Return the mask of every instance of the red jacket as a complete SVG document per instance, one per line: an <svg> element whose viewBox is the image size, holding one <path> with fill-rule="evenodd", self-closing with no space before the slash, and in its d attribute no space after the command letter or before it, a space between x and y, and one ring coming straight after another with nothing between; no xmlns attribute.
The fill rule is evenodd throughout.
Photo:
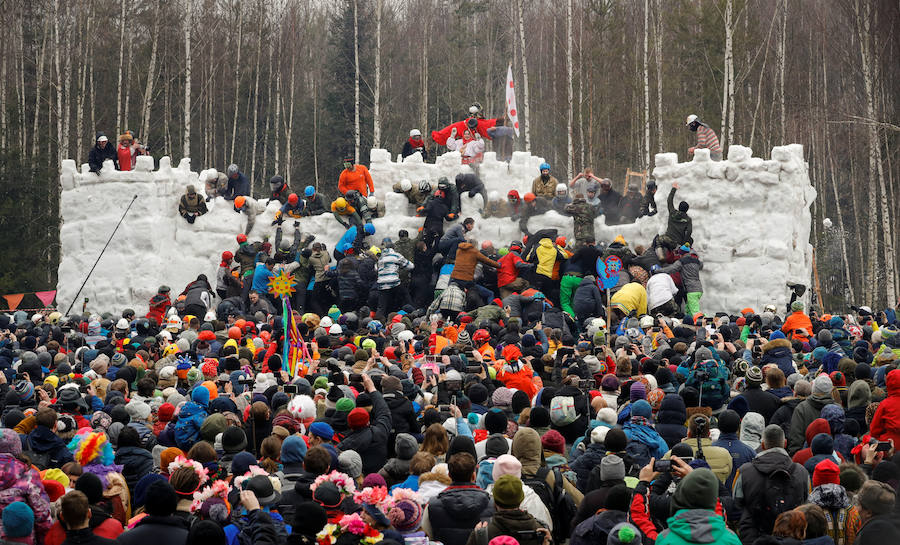
<svg viewBox="0 0 900 545"><path fill-rule="evenodd" d="M514 281L519 275L516 265L525 261L520 256L513 252L509 252L498 260L500 267L497 273L497 281L498 287L502 287Z"/></svg>
<svg viewBox="0 0 900 545"><path fill-rule="evenodd" d="M887 374L886 382L888 397L879 403L870 426L870 434L883 442L893 438L895 446L900 444L900 369L894 369Z"/></svg>
<svg viewBox="0 0 900 545"><path fill-rule="evenodd" d="M97 536L109 539L114 540L124 531L122 524L110 516L97 526L92 528L93 534ZM55 521L44 538L44 545L61 545L66 539L66 532L59 521Z"/></svg>
<svg viewBox="0 0 900 545"><path fill-rule="evenodd" d="M131 147L120 144L117 147L117 156L120 170L125 171L129 171L133 169Z"/></svg>

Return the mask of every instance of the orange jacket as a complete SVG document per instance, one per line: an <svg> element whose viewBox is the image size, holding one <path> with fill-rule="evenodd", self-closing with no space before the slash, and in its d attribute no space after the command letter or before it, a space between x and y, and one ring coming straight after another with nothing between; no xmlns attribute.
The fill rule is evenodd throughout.
<svg viewBox="0 0 900 545"><path fill-rule="evenodd" d="M785 321L782 327L782 331L789 340L794 340L807 341L813 330L813 326L809 317L801 311L795 311L785 319ZM808 335L796 334L793 332L798 329L805 329Z"/></svg>
<svg viewBox="0 0 900 545"><path fill-rule="evenodd" d="M529 399L533 398L539 389L535 381L536 379L530 365L521 365L520 370L514 373L507 372L501 368L497 375L497 379L504 383L505 387L512 388L524 391L528 395Z"/></svg>
<svg viewBox="0 0 900 545"><path fill-rule="evenodd" d="M345 194L351 190L357 190L361 195L366 196L374 192L374 186L372 178L367 168L362 165L356 165L352 172L346 169L342 171L339 180L338 189L341 194Z"/></svg>

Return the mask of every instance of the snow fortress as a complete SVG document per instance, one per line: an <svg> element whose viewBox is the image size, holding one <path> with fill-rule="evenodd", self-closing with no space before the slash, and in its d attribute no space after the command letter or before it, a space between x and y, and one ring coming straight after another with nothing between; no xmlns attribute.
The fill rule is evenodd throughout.
<svg viewBox="0 0 900 545"><path fill-rule="evenodd" d="M789 296L786 281L810 284L812 261L810 206L817 194L810 182L801 144L773 147L770 161L754 157L748 147L730 146L727 161L711 162L707 150L698 150L691 162L678 163L676 153L657 154L653 173L659 187L656 198L660 213L629 225L607 226L602 216L594 222L598 240L608 242L621 233L631 246L648 245L656 234L664 232L667 218L666 199L673 182L681 184L674 202L689 201L695 247L704 263L702 309L708 313L723 311L732 313L750 305L759 312L770 302L783 310ZM170 285L174 297L201 272L214 284L222 250L236 251L235 236L246 229L247 215L235 212L231 202L218 198L208 203L210 211L190 225L177 214L178 201L191 183L202 193L209 171L193 172L187 157L174 168L168 156L162 158L156 171L151 157L139 157L134 172L118 172L108 163L97 176L84 164L79 172L73 160L63 161L61 172L61 259L58 271L57 305L66 310L132 197L137 198L78 299L89 298L87 309L92 312L120 312L128 306L142 315L159 284ZM394 162L386 150L372 150L370 167L379 201L384 203L386 215L373 221L377 233L368 240L375 244L405 228L414 237L422 223L402 195L393 193L391 186L403 179L436 181L443 175L452 181L457 173L469 171L456 151L439 156L434 164L424 163L418 154ZM510 188L527 193L543 159L524 152L516 152L509 164L497 161L494 153L488 151L479 171L492 200L504 200ZM476 217L473 235L478 241L491 240L497 248L522 237L517 224L508 218L481 217L481 196L462 195L462 217ZM330 214L300 219L300 229L327 244L330 252L344 230ZM262 198L257 204L259 213L248 236L251 240L274 239L275 227L270 226L279 203ZM571 239L573 219L550 212L530 220L529 230L554 227ZM307 181L295 181L292 189L300 195ZM292 221L284 221L285 236L292 237Z"/></svg>

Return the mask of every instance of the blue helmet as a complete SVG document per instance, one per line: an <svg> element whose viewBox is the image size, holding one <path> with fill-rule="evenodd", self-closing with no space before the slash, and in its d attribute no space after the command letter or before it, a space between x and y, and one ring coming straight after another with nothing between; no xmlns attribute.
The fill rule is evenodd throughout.
<svg viewBox="0 0 900 545"><path fill-rule="evenodd" d="M367 326L368 330L373 333L378 333L384 328L381 322L377 320L371 320Z"/></svg>
<svg viewBox="0 0 900 545"><path fill-rule="evenodd" d="M651 266L650 270L651 274L655 273L660 270L660 266L657 264L655 264Z"/></svg>
<svg viewBox="0 0 900 545"><path fill-rule="evenodd" d="M542 162L539 167L539 171L548 170L548 172L551 168L549 163L545 162Z"/></svg>
<svg viewBox="0 0 900 545"><path fill-rule="evenodd" d="M364 226L364 232L368 235L374 235L375 233L375 229L374 225L370 223L366 223Z"/></svg>
<svg viewBox="0 0 900 545"><path fill-rule="evenodd" d="M309 185L305 187L304 193L306 197L311 197L315 194L315 190L314 186L310 185Z"/></svg>

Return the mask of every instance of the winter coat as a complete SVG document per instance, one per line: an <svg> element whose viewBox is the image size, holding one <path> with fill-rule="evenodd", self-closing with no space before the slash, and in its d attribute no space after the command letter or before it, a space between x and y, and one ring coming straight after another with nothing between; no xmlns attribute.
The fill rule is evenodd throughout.
<svg viewBox="0 0 900 545"><path fill-rule="evenodd" d="M451 278L463 281L473 281L476 265L481 263L494 268L500 268L499 263L485 256L480 252L469 242L461 242L457 247L456 258Z"/></svg>
<svg viewBox="0 0 900 545"><path fill-rule="evenodd" d="M641 208L642 197L638 191L628 191L622 198L620 202L620 216L619 220L623 223L632 223L639 217Z"/></svg>
<svg viewBox="0 0 900 545"><path fill-rule="evenodd" d="M813 327L810 318L801 311L796 311L786 317L781 330L786 335L789 340L794 340L807 341L813 333ZM794 333L798 330L805 330L807 334L798 333Z"/></svg>
<svg viewBox="0 0 900 545"><path fill-rule="evenodd" d="M676 444L680 443L687 435L688 430L684 425L687 419L686 412L686 406L681 396L674 394L667 394L663 399L656 417L656 431L666 442L670 450Z"/></svg>
<svg viewBox="0 0 900 545"><path fill-rule="evenodd" d="M655 541L655 545L693 545L697 544L742 545L736 534L727 528L723 517L710 510L700 509L682 509L667 520L668 528L659 533Z"/></svg>
<svg viewBox="0 0 900 545"><path fill-rule="evenodd" d="M173 545L181 545L186 543L188 532L188 523L186 519L176 516L156 516L148 515L140 520L133 528L120 535L117 539L118 545L156 545L160 544Z"/></svg>
<svg viewBox="0 0 900 545"><path fill-rule="evenodd" d="M794 453L801 449L803 445L807 429L814 420L819 417L823 407L834 402L830 394L813 394L795 407L791 420L790 429L787 448L788 452Z"/></svg>
<svg viewBox="0 0 900 545"><path fill-rule="evenodd" d="M747 389L740 395L746 400L749 407L749 412L755 412L761 414L766 422L769 422L780 404L779 399L768 391L756 386L748 385Z"/></svg>
<svg viewBox="0 0 900 545"><path fill-rule="evenodd" d="M838 545L849 545L853 544L860 526L860 516L857 506L852 504L845 488L839 484L825 483L814 488L810 493L807 502L814 503L823 509L830 529L825 531Z"/></svg>
<svg viewBox="0 0 900 545"><path fill-rule="evenodd" d="M647 293L645 287L639 283L633 282L625 285L611 296L611 304L612 308L620 310L625 316L629 315L632 311L636 311L637 315L642 315L647 313Z"/></svg>
<svg viewBox="0 0 900 545"><path fill-rule="evenodd" d="M370 394L372 401L372 409L370 419L370 425L351 432L336 446L339 451L353 450L359 453L365 453L363 460L363 474L375 473L384 466L388 459L388 440L392 429L391 413L381 394L377 391Z"/></svg>
<svg viewBox="0 0 900 545"><path fill-rule="evenodd" d="M674 299L675 295L679 292L671 275L661 272L651 276L647 282L646 286L648 302L648 309L652 311Z"/></svg>
<svg viewBox="0 0 900 545"><path fill-rule="evenodd" d="M391 413L392 431L394 435L403 433L416 434L420 432L420 427L417 421L415 409L411 401L399 392L392 392L383 395L383 398Z"/></svg>
<svg viewBox="0 0 900 545"><path fill-rule="evenodd" d="M599 289L593 276L587 276L581 280L575 291L572 301L572 307L577 318L583 321L590 317L599 317L605 314L602 297Z"/></svg>
<svg viewBox="0 0 900 545"><path fill-rule="evenodd" d="M178 419L175 430L175 438L179 448L186 452L196 442L200 439L200 429L207 416L207 409L201 405L192 401L188 401L179 412Z"/></svg>
<svg viewBox="0 0 900 545"><path fill-rule="evenodd" d="M474 527L478 522L489 519L494 513L493 501L489 494L472 483L454 483L429 502L426 508L424 517L427 523L423 519L423 527L432 539L441 542L445 545L463 545L467 543Z"/></svg>
<svg viewBox="0 0 900 545"><path fill-rule="evenodd" d="M621 511L607 510L603 509L596 514L579 523L574 529L572 533L569 545L592 545L606 543L609 535L615 525L621 522L626 522L628 518L625 512ZM634 542L640 544L640 538Z"/></svg>
<svg viewBox="0 0 900 545"><path fill-rule="evenodd" d="M103 163L107 159L112 160L116 169L119 169L118 159L116 151L116 146L110 142L107 142L105 148L100 149L99 145L95 145L90 151L88 160L90 171L97 173L102 169Z"/></svg>
<svg viewBox="0 0 900 545"><path fill-rule="evenodd" d="M677 189L673 187L668 195L667 202L669 217L667 223L667 229L664 237L669 240L673 247L677 247L687 242L692 242L692 221L688 214L679 210L674 206L674 196Z"/></svg>
<svg viewBox="0 0 900 545"><path fill-rule="evenodd" d="M229 177L225 190L225 194L224 195L226 200L233 200L239 196L250 196L250 183L247 177L239 171L236 178Z"/></svg>
<svg viewBox="0 0 900 545"><path fill-rule="evenodd" d="M313 251L309 259L312 267L315 273L315 282L327 282L326 270L331 260L331 256L325 251L321 250Z"/></svg>
<svg viewBox="0 0 900 545"><path fill-rule="evenodd" d="M664 456L668 449L666 442L662 438L651 426L639 424L632 422L627 422L621 427L629 441L636 441L645 445L649 448L650 454L653 458L660 459Z"/></svg>
<svg viewBox="0 0 900 545"><path fill-rule="evenodd" d="M338 185L338 189L341 194L345 194L351 190L355 190L364 196L374 193L374 185L371 175L366 167L362 165L355 165L353 172L344 168L340 175Z"/></svg>
<svg viewBox="0 0 900 545"><path fill-rule="evenodd" d="M605 446L601 443L592 443L587 446L584 452L570 463L569 468L577 475L576 485L579 490L586 490L591 472L594 467L599 466L602 460L607 454Z"/></svg>
<svg viewBox="0 0 900 545"><path fill-rule="evenodd" d="M725 483L733 473L733 460L730 452L721 447L713 446L710 437L700 438L700 444L706 461L710 467L710 469L721 482ZM694 458L698 457L697 438L684 439L685 443L691 446ZM667 458L672 453L666 453Z"/></svg>
<svg viewBox="0 0 900 545"><path fill-rule="evenodd" d="M392 486L405 480L409 475L409 466L412 458L418 450L419 444L414 440L410 441L405 436L397 437L395 448L397 456L391 459L379 470L379 474L385 478L388 487Z"/></svg>
<svg viewBox="0 0 900 545"><path fill-rule="evenodd" d="M202 195L198 193L186 194L182 196L179 202L179 215L186 216L190 214L197 215L202 215L208 212L205 200Z"/></svg>
<svg viewBox="0 0 900 545"><path fill-rule="evenodd" d="M647 190L641 200L640 212L640 216L651 216L656 215L658 211L657 206L655 200L655 190L651 192L652 191Z"/></svg>
<svg viewBox="0 0 900 545"><path fill-rule="evenodd" d="M89 523L89 531L100 538L104 538L110 541L103 543L115 543L115 539L123 532L123 525L117 520L108 514L102 507L95 505L91 505L91 517ZM57 520L44 538L44 545L60 545L67 540L67 531L60 521Z"/></svg>
<svg viewBox="0 0 900 545"><path fill-rule="evenodd" d="M777 409L769 423L778 425L785 431L785 437L789 437L791 420L795 409L805 398L791 397L782 399L779 408Z"/></svg>
<svg viewBox="0 0 900 545"><path fill-rule="evenodd" d="M556 186L560 183L558 181L554 176L550 175L545 179L542 174L533 180L531 191L536 197L543 197L547 199L552 199L555 195Z"/></svg>
<svg viewBox="0 0 900 545"><path fill-rule="evenodd" d="M532 515L521 509L509 510L495 511L488 524L487 529L487 537L489 541L498 536L515 536L521 531L533 530L544 527ZM540 545L543 541L543 536L539 535L537 537L524 539L520 535L518 539L520 545ZM478 537L475 531L468 536L467 545L479 545Z"/></svg>
<svg viewBox="0 0 900 545"><path fill-rule="evenodd" d="M399 274L401 269L412 270L413 264L397 252L391 248L387 248L382 252L377 264L378 277L377 278L377 288L380 290L386 290L391 289L400 285L400 278Z"/></svg>
<svg viewBox="0 0 900 545"><path fill-rule="evenodd" d="M565 212L573 217L575 239L579 242L594 242L596 238L594 228L595 210L582 198L577 198L565 207Z"/></svg>
<svg viewBox="0 0 900 545"><path fill-rule="evenodd" d="M45 454L49 456L49 467L59 468L66 463L74 460L73 456L66 446L66 442L48 428L44 426L37 426L34 430L23 439L22 447L24 451L31 451L41 454Z"/></svg>
<svg viewBox="0 0 900 545"><path fill-rule="evenodd" d="M870 428L871 435L882 441L893 439L895 445L900 445L900 370L894 369L887 374L886 383L888 397L879 403L872 420Z"/></svg>
<svg viewBox="0 0 900 545"><path fill-rule="evenodd" d="M402 158L405 158L417 152L421 154L423 162L427 162L428 158L428 152L423 139L415 140L409 138L404 144L401 153Z"/></svg>
<svg viewBox="0 0 900 545"><path fill-rule="evenodd" d="M752 543L759 535L771 533L774 520L764 521L761 516L764 506L760 504L765 501L766 495L764 490L768 476L777 470L787 471L790 476L794 496L802 503L809 491L809 475L801 465L791 461L786 452L780 448L773 448L762 452L756 458L740 467L734 481L735 499L742 512L740 523L740 533L745 543ZM798 505L786 505L789 509Z"/></svg>
<svg viewBox="0 0 900 545"><path fill-rule="evenodd" d="M821 434L826 434L830 437L830 427L827 421L823 418L817 418L805 429L805 441L806 447L796 452L792 458L793 461L801 464L806 464L813 456L812 446L815 436ZM821 451L830 454L833 448L833 440L832 443Z"/></svg>
<svg viewBox="0 0 900 545"><path fill-rule="evenodd" d="M681 284L686 294L687 293L703 292L703 287L700 278L700 271L703 267L703 263L699 259L696 254L689 253L684 255L673 263L660 269L660 272L672 274L679 273L681 278Z"/></svg>
<svg viewBox="0 0 900 545"><path fill-rule="evenodd" d="M12 502L21 501L27 504L34 513L34 526L37 537L42 538L52 526L53 522L51 515L49 499L42 484L40 475L38 471L9 454L0 452L0 511Z"/></svg>
<svg viewBox="0 0 900 545"><path fill-rule="evenodd" d="M153 458L150 452L143 448L139 447L121 447L116 450L115 459L115 464L124 466L121 472L125 478L129 488L133 490L138 481L144 476L153 472L154 465Z"/></svg>
<svg viewBox="0 0 900 545"><path fill-rule="evenodd" d="M871 399L871 391L868 384L861 380L856 380L850 386L848 396L848 408L845 414L846 418L851 418L857 421L859 425L860 433L863 434L868 433L868 425L865 417L866 409Z"/></svg>
<svg viewBox="0 0 900 545"><path fill-rule="evenodd" d="M617 223L619 220L621 208L622 195L613 189L607 191L598 193L597 198L599 199L602 212L605 217L605 223L610 224Z"/></svg>
<svg viewBox="0 0 900 545"><path fill-rule="evenodd" d="M95 533L90 527L77 530L70 530L65 532L65 540L60 543L67 545L114 545L116 542L114 538L107 538ZM46 541L44 545L49 545Z"/></svg>
<svg viewBox="0 0 900 545"><path fill-rule="evenodd" d="M534 267L522 259L518 253L511 251L499 259L498 263L500 266L498 270L497 277L498 287L502 287L514 281L519 277L520 272Z"/></svg>
<svg viewBox="0 0 900 545"><path fill-rule="evenodd" d="M770 363L775 363L782 372L787 376L796 372L793 362L791 347L791 343L786 339L775 339L765 343L762 348L762 354L760 367Z"/></svg>
<svg viewBox="0 0 900 545"><path fill-rule="evenodd" d="M900 522L894 513L874 516L870 519L860 528L854 545L880 545L900 542Z"/></svg>
<svg viewBox="0 0 900 545"><path fill-rule="evenodd" d="M746 444L740 441L736 433L721 433L718 440L712 443L713 447L719 447L724 449L730 453L732 460L732 470L728 478L725 482L726 489L731 490L736 472L742 465L753 460L756 456L756 451Z"/></svg>

